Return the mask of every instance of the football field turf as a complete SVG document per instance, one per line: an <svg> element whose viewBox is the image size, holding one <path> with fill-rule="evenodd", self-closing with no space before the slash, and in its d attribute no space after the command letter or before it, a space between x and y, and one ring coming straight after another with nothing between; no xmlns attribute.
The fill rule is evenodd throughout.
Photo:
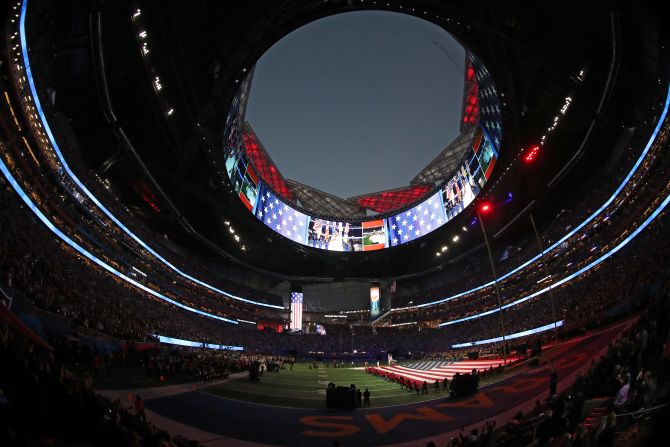
<svg viewBox="0 0 670 447"><path fill-rule="evenodd" d="M359 369L326 367L320 363L318 369L310 369L308 363L299 363L294 365L293 370L287 369L274 373L263 372L260 382L251 382L246 378L231 380L220 385L208 388L207 392L233 399L263 404L299 408L325 409L326 390L328 383L332 382L337 386L348 386L354 384L363 391L368 388L371 394L371 407L379 407L420 402L447 396L447 392L434 393L431 383L428 395L420 395L400 388L398 384L388 382L378 377Z"/></svg>

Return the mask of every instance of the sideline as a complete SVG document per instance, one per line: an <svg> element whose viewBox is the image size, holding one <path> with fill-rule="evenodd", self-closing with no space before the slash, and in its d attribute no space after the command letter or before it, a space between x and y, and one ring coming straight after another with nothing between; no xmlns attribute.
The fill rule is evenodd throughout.
<svg viewBox="0 0 670 447"><path fill-rule="evenodd" d="M204 384L200 381L164 386L145 388L135 388L119 390L96 390L97 393L111 399L119 399L123 402L127 401L129 395L133 396L139 394L144 401L156 398L172 396L198 390L202 388L219 385L228 381L247 376L245 372L230 374L229 379L223 379Z"/></svg>
<svg viewBox="0 0 670 447"><path fill-rule="evenodd" d="M251 442L233 438L226 437L199 429L194 427L166 417L145 408L146 420L159 428L168 432L172 438L183 437L189 440L196 440L198 444L210 447L272 447L271 445ZM133 405L128 400L128 396L140 395L144 401L156 398L172 396L194 391L222 384L228 381L245 377L248 372L232 373L228 379L224 379L205 384L199 381L188 383L165 386L145 388L137 388L121 390L97 390L97 393L111 399L119 399L124 406ZM134 409L130 410L134 413Z"/></svg>

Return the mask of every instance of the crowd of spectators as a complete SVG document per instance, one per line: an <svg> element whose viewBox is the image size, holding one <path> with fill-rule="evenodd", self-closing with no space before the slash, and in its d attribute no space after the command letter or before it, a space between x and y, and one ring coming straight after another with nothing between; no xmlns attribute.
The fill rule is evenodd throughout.
<svg viewBox="0 0 670 447"><path fill-rule="evenodd" d="M525 413L520 411L509 421L496 428L495 420L486 422L481 429L473 428L469 433L463 432L447 441L446 447L479 446L519 447L523 446L610 447L617 445L627 445L624 439L631 431L635 434L643 433L645 445L659 445L663 443L665 430L662 414L668 414L668 401L670 394L670 353L668 349L670 341L670 278L667 271L647 306L635 324L610 343L605 355L598 359L594 359L586 372L576 378L575 382L563 393L550 395L546 401L537 401L532 409ZM426 447L435 447L437 443L430 441Z"/></svg>
<svg viewBox="0 0 670 447"><path fill-rule="evenodd" d="M4 182L1 201L6 211L0 222L4 237L1 242L0 266L5 285L20 292L41 308L68 318L77 326L93 329L120 339L138 341L152 340L155 333L192 340L242 346L253 351L261 350L268 354L313 353L353 354L353 350L375 357L389 351L406 356L436 356L454 343L492 337L553 322L554 316L548 309L551 297L556 301L556 319L565 319L568 324L597 324L609 318L608 311L620 304L635 308L630 304L641 292L625 287L632 283L645 288L652 271L647 263L664 256L662 223L637 238L646 240L634 244L654 251L654 256L647 256L629 266L619 259L625 253L635 256L629 249L623 250L616 262L610 261L569 283L503 312L503 330L498 313L438 329L425 327L403 331L403 338L392 337L398 331L381 329L375 333L368 327L332 327L328 336L305 335L297 336L256 331L251 324L230 325L180 311L181 318L170 318L178 309L100 270L64 244L56 241L19 202ZM256 321L262 312L252 306L239 305L174 274L114 225L104 224L108 220L64 179L60 183L43 174L39 179L45 185L33 185L56 218L69 225L68 230L92 251L153 289L191 306L230 317ZM669 158L660 156L667 145L668 125L666 121L646 158L629 184L601 215L569 240L553 255L531 265L500 283L503 304L544 287L543 278L550 270L555 278L573 272L625 237L648 214L655 197L666 190ZM404 312L393 318L398 322L411 321L434 322L466 317L499 306L492 287L437 306ZM541 233L545 243L550 243L590 213L609 195L608 190L617 183L601 182L602 186L575 200L574 209L562 213ZM102 181L82 168L85 182L120 215L128 212L111 194ZM515 262L525 259L537 251L532 237L526 237L515 255ZM129 269L129 265L139 266L152 279L142 279ZM64 149L75 163L79 156L66 144ZM111 248L131 247L125 254L111 254ZM135 229L143 237L151 237L139 227ZM641 279L631 283L630 276ZM501 266L502 273L511 265Z"/></svg>
<svg viewBox="0 0 670 447"><path fill-rule="evenodd" d="M182 438L174 438L145 420L141 397L137 396L132 409L118 400L113 401L97 394L92 387L92 377L76 378L74 374L57 362L53 352L38 348L4 321L0 321L0 362L3 366L0 370L0 414L0 438L3 446L46 445L154 446L167 447L194 446L198 444Z"/></svg>
<svg viewBox="0 0 670 447"><path fill-rule="evenodd" d="M111 276L81 266L83 260L44 231L37 231L40 226L5 185L0 196L0 201L5 211L0 218L0 228L5 236L0 241L0 264L3 284L23 294L41 308L69 318L77 326L90 328L123 340L138 341L151 341L155 333L191 340L241 346L253 352L257 350L264 354L311 353L351 354L352 348L368 357L374 358L390 351L402 356L412 357L450 355L449 348L453 343L500 336L499 316L495 314L442 328L411 328L400 332L395 328L379 328L374 332L368 327L330 326L327 337L314 334L295 335L256 330L254 325L245 324L231 325L177 310L172 306L142 293ZM640 235L634 245L623 250L620 257L608 261L590 273L553 291L558 319L565 319L568 326L578 321L580 327L587 327L584 322L596 325L613 318L606 312L623 303L629 312L642 304L646 290L659 266L667 264L667 242L664 236L664 221L660 220L658 225ZM504 320L508 328L519 330L529 329L552 322L548 293L504 312ZM173 318L174 312L179 312L182 318ZM403 337L393 337L397 333L402 333Z"/></svg>
<svg viewBox="0 0 670 447"><path fill-rule="evenodd" d="M569 396L557 396L529 416L519 415L499 433L498 445L520 445L532 440L541 446L562 437L576 445L612 445L618 414L651 407L667 392L660 381L665 371L659 361L662 342L666 340L668 283L659 284L659 272L666 272L670 263L667 236L667 217L661 217L618 254L577 279L505 311L436 329L435 322L468 317L500 306L491 286L429 309L408 308L393 315L393 323L422 322L408 329L332 326L326 336L311 334L293 335L258 329L249 323L229 324L183 311L104 272L49 233L0 176L0 282L10 293L34 303L37 309L23 309L46 319L55 314L68 320L74 328L87 329L112 337L126 348L102 353L94 349L72 354L57 337L51 340L59 356L78 356L91 364L96 376L104 375L107 367L120 364L141 366L149 377L171 377L209 382L249 368L254 362L277 361L276 356L323 356L380 359L389 351L398 357L458 359L467 352L449 349L455 343L490 338L541 326L560 319L567 322L558 335L564 337L650 307L631 331L612 344L606 356L598 361L576 382ZM91 378L76 379L50 352L38 349L3 323L0 329L2 365L13 365L0 371L1 386L13 410L3 429L8 438L21 445L24 436L52 436L72 442L91 441L120 445L142 442L152 445L180 444L142 419L141 399L137 399L135 414L93 393ZM265 315L262 311L216 294L170 270L119 229L65 178L45 175L21 162L24 171L19 182L32 185L31 195L70 237L136 280L182 303L224 316L254 320ZM665 156L670 129L666 121L643 163L619 196L597 217L552 253L499 283L503 305L544 288L547 284L579 270L629 236L669 191L670 157ZM550 245L603 204L626 170L622 170L611 180L578 197L540 232L544 246ZM477 255L472 274L460 275L436 289L404 297L416 304L447 296L490 280L486 257ZM115 198L101 179L87 171L73 147L63 144L66 155L89 188L126 222L133 221L132 213ZM203 266L192 266L175 251L160 247L173 263L229 290L252 299L276 303L280 298L219 278ZM133 349L133 343L154 342L157 334L197 341L242 346L243 353L196 349ZM505 273L538 252L534 237L527 235L519 241L507 241L496 248L498 252L513 248L505 260L496 261L499 272ZM599 428L587 429L580 411L586 399L606 395L608 414ZM491 445L494 426L487 423L483 429L454 439L449 445ZM129 224L143 239L158 247L160 238L136 224ZM18 161L28 159L22 150L13 154ZM514 342L522 345L536 340L525 337ZM499 345L488 347L492 351L504 349ZM629 166L635 157L631 156L623 165ZM17 148L11 140L6 148Z"/></svg>
<svg viewBox="0 0 670 447"><path fill-rule="evenodd" d="M611 343L607 352L602 358L593 361L586 373L578 377L566 394L551 396L545 407L538 406L537 410L527 415L520 414L511 421L500 434L498 445L510 446L527 445L534 440L540 447L564 439L564 445L605 447L614 445L617 435L625 430L625 424L636 424L633 412L645 413L645 410L655 410L659 403L667 402L669 389L670 358L667 353L669 314L668 302L670 281L666 279L661 289L654 294L649 305L636 324ZM599 402L600 411L588 410L584 412L585 402ZM599 419L588 418L593 413L603 414Z"/></svg>
<svg viewBox="0 0 670 447"><path fill-rule="evenodd" d="M664 154L670 131L670 125L666 122L659 133L647 156L616 200L603 210L600 215L565 242L549 256L500 283L503 300L519 297L519 293L531 290L535 283L549 274L562 275L572 272L628 234L650 211L650 203L654 198L663 196L662 192L666 190L670 161ZM544 247L549 247L605 203L628 171L622 168L620 178L600 182L577 193L540 233ZM450 296L492 280L488 258L482 255L483 247L477 252L463 260L464 268L452 275L446 273L442 275L449 283L436 289L420 287L417 294L396 298L398 307L420 304ZM539 246L529 223L527 230L520 241L502 239L492 241L496 271L502 276L540 252ZM468 294L439 306L423 308L424 313L456 315L465 316L474 308L478 310L497 305L492 286L476 292ZM628 158L634 159L635 155L631 153ZM506 251L509 256L500 256ZM641 146L645 143L641 141L637 143ZM629 165L632 160L625 160Z"/></svg>

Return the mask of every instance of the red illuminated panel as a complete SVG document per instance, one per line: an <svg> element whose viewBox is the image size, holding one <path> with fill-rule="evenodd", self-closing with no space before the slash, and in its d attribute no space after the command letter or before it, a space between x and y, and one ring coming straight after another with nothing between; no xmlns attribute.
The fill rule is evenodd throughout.
<svg viewBox="0 0 670 447"><path fill-rule="evenodd" d="M382 244L364 245L364 251L370 251L379 250L385 248L385 244L381 243Z"/></svg>
<svg viewBox="0 0 670 447"><path fill-rule="evenodd" d="M152 209L156 212L160 212L161 210L156 196L148 185L142 181L136 181L131 184L135 190L140 196L145 203Z"/></svg>
<svg viewBox="0 0 670 447"><path fill-rule="evenodd" d="M364 207L380 213L388 212L412 203L416 201L422 197L432 189L432 185L426 184L421 185L414 185L403 188L354 198L357 204Z"/></svg>
<svg viewBox="0 0 670 447"><path fill-rule="evenodd" d="M384 222L381 218L380 220L362 222L363 244L363 251L371 251L385 248L385 242L386 237L384 233Z"/></svg>
<svg viewBox="0 0 670 447"><path fill-rule="evenodd" d="M255 135L250 131L243 133L243 141L245 152L260 177L280 196L288 201L295 202L295 197L293 193L286 184L285 180L281 174L267 154Z"/></svg>
<svg viewBox="0 0 670 447"><path fill-rule="evenodd" d="M256 325L257 329L261 331L265 330L266 328L270 328L276 332L278 333L282 333L283 331L283 324L279 322L267 321L258 321Z"/></svg>
<svg viewBox="0 0 670 447"><path fill-rule="evenodd" d="M251 211L253 212L253 206L249 201L245 195L241 192L238 195L243 204Z"/></svg>
<svg viewBox="0 0 670 447"><path fill-rule="evenodd" d="M475 75L475 71L471 64L469 58L466 58L466 80L464 100L462 113L463 125L467 126L476 124L479 116L478 93L478 83Z"/></svg>
<svg viewBox="0 0 670 447"><path fill-rule="evenodd" d="M383 218L379 220L362 222L362 228L365 229L374 228L383 226Z"/></svg>
<svg viewBox="0 0 670 447"><path fill-rule="evenodd" d="M488 180L490 177L496 162L496 158L494 157L492 158L491 158L490 162L485 172L485 178Z"/></svg>
<svg viewBox="0 0 670 447"><path fill-rule="evenodd" d="M472 146L473 152L477 153L481 144L482 139L483 135L483 132L480 126L475 133L475 134L472 141Z"/></svg>
<svg viewBox="0 0 670 447"><path fill-rule="evenodd" d="M536 158L540 150L540 146L536 145L527 151L523 158L523 160L527 163L532 163Z"/></svg>
<svg viewBox="0 0 670 447"><path fill-rule="evenodd" d="M258 183L258 177L252 168L248 165L246 171L248 175L254 184L255 185L259 184Z"/></svg>

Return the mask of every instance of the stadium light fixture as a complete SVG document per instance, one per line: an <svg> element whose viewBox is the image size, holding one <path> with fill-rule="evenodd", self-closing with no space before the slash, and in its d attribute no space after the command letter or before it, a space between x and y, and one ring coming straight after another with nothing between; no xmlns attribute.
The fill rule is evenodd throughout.
<svg viewBox="0 0 670 447"><path fill-rule="evenodd" d="M482 202L477 210L477 215L487 249L489 258L492 276L498 304L498 311L502 310L502 302L501 295L498 283L499 279L496 271L489 239L487 235L483 219L482 219L481 214L488 214L492 209L492 205L488 202ZM505 326L502 312L499 312L500 338L504 346L506 343L505 330ZM503 350L503 363L506 364L507 354L505 350Z"/></svg>
<svg viewBox="0 0 670 447"><path fill-rule="evenodd" d="M534 146L528 150L523 158L524 162L528 164L533 162L536 158L540 150L540 145L536 145Z"/></svg>

